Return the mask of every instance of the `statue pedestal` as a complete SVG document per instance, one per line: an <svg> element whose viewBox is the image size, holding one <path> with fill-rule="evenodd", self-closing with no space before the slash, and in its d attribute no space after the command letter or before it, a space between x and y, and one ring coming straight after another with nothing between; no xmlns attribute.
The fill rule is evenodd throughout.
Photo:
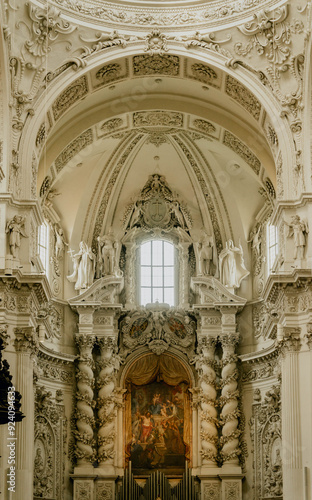
<svg viewBox="0 0 312 500"><path fill-rule="evenodd" d="M117 476L110 476L102 477L100 470L92 467L92 472L86 473L87 469L83 471L79 468L75 468L75 472L72 476L74 484L74 489L73 500L94 500L102 498L113 499L115 498L115 489Z"/></svg>
<svg viewBox="0 0 312 500"><path fill-rule="evenodd" d="M201 482L201 496L202 500L207 500L211 498L217 498L221 500L242 500L242 480L244 476L241 472L241 468L236 466L224 466L221 468L213 468L209 471L205 471L205 475L199 475Z"/></svg>

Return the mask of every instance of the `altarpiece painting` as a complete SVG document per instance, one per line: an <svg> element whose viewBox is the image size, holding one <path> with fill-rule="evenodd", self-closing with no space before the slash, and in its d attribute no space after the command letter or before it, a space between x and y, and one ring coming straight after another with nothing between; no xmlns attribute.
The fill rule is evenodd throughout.
<svg viewBox="0 0 312 500"><path fill-rule="evenodd" d="M156 469L173 474L179 474L183 472L185 467L185 462L190 456L190 416L189 381L184 368L181 363L171 356L165 355L160 356L148 355L143 358L143 367L140 359L140 368L136 362L129 372L127 379L126 434L126 463L131 459L133 473L144 474Z"/></svg>

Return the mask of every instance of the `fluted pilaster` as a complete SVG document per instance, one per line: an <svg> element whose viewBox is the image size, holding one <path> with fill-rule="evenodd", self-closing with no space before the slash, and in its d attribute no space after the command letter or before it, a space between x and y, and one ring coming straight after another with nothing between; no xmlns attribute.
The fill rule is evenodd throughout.
<svg viewBox="0 0 312 500"><path fill-rule="evenodd" d="M283 496L284 500L290 500L294 498L303 498L303 476L302 453L301 426L300 415L299 380L299 353L301 344L300 341L300 328L284 328L284 334L279 346L281 357L282 390L281 393L282 415L282 435L283 451L282 455L283 467Z"/></svg>
<svg viewBox="0 0 312 500"><path fill-rule="evenodd" d="M221 380L221 395L220 399L221 411L220 421L222 426L221 448L221 454L224 464L238 464L238 458L240 454L239 440L240 432L238 428L240 411L238 407L239 399L238 383L237 356L234 351L238 343L239 337L235 332L221 336L221 341L223 350Z"/></svg>
<svg viewBox="0 0 312 500"><path fill-rule="evenodd" d="M216 339L206 337L199 340L198 355L196 359L196 368L199 373L199 384L200 390L199 397L200 403L201 425L200 433L201 441L201 454L203 466L215 465L217 460L217 454L218 432L217 427L218 423L217 412L217 403L216 401L217 393L216 389L215 354Z"/></svg>
<svg viewBox="0 0 312 500"><path fill-rule="evenodd" d="M21 402L21 410L26 417L18 424L16 435L17 439L16 446L16 500L22 500L33 497L33 461L28 458L33 455L34 441L34 400L33 377L33 357L37 354L39 345L37 335L33 327L14 328L15 339L14 343L16 354L17 375L15 388L20 392L22 397Z"/></svg>
<svg viewBox="0 0 312 500"><path fill-rule="evenodd" d="M95 340L92 335L82 334L77 334L75 338L79 351L77 373L76 372L77 388L76 398L77 402L76 423L77 428L75 432L76 442L75 452L78 466L89 465L93 463L95 459L95 450L94 431L95 421L93 409L95 405L94 396L94 364L92 356L92 351Z"/></svg>
<svg viewBox="0 0 312 500"><path fill-rule="evenodd" d="M98 421L99 425L98 432L98 460L101 467L109 466L113 465L114 461L116 430L116 406L115 383L115 373L119 366L119 358L116 352L117 350L116 339L112 337L104 337L98 340L98 342L101 351L100 370L99 377L97 382L98 394L97 404L98 408Z"/></svg>

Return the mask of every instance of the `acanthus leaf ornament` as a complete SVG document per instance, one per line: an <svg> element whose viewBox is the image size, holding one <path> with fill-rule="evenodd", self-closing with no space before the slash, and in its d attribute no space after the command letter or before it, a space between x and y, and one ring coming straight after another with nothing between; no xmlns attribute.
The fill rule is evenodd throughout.
<svg viewBox="0 0 312 500"><path fill-rule="evenodd" d="M290 54L290 28L288 24L284 23L288 13L286 5L272 12L265 9L261 10L254 15L254 20L238 28L242 33L253 37L251 42L244 46L242 43L236 43L234 47L236 54L246 56L254 47L259 55L265 55L272 64L282 70L286 69L283 67Z"/></svg>
<svg viewBox="0 0 312 500"><path fill-rule="evenodd" d="M32 21L31 31L32 37L31 39L25 42L25 46L29 53L36 57L44 58L51 49L48 42L53 42L58 38L59 34L70 34L77 28L71 25L68 21L60 18L61 12L53 6L48 5L44 8L35 7L29 3L28 6L28 12L29 16Z"/></svg>
<svg viewBox="0 0 312 500"><path fill-rule="evenodd" d="M182 37L182 41L185 41L188 48L195 47L200 47L218 52L226 57L230 58L232 57L229 51L220 47L220 44L228 43L232 38L230 34L224 39L220 40L215 38L215 33L211 32L202 35L198 30L195 34L188 37Z"/></svg>

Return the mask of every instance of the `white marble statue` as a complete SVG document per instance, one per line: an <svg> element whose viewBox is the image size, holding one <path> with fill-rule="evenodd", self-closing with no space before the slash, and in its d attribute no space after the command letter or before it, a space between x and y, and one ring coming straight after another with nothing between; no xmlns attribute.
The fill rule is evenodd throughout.
<svg viewBox="0 0 312 500"><path fill-rule="evenodd" d="M115 239L113 232L112 233L111 229L107 235L100 236L97 238L98 242L97 269L97 277L117 275L116 274L119 268L118 263L118 252L120 244Z"/></svg>
<svg viewBox="0 0 312 500"><path fill-rule="evenodd" d="M247 243L251 243L252 249L255 251L256 257L259 257L261 253L261 246L262 242L261 231L261 224L259 224L257 230L256 228L250 232L249 239L248 241L247 239Z"/></svg>
<svg viewBox="0 0 312 500"><path fill-rule="evenodd" d="M21 242L21 236L28 237L25 231L25 223L26 217L21 215L15 215L11 220L7 221L5 233L9 234L9 244L11 253L14 258L18 258L19 250Z"/></svg>
<svg viewBox="0 0 312 500"><path fill-rule="evenodd" d="M79 247L79 252L72 256L73 261L74 265L74 269L73 273L66 278L71 282L75 282L75 290L81 290L86 289L92 285L94 277L95 269L95 261L96 257L95 255L85 242L81 241Z"/></svg>
<svg viewBox="0 0 312 500"><path fill-rule="evenodd" d="M202 241L197 243L198 261L198 269L199 275L212 275L213 255L213 248L211 238L207 235L205 235Z"/></svg>
<svg viewBox="0 0 312 500"><path fill-rule="evenodd" d="M240 244L239 247L235 247L232 240L227 240L225 248L221 252L219 256L220 280L226 287L235 289L240 287L241 281L250 274L246 268L244 263L243 254L243 250Z"/></svg>
<svg viewBox="0 0 312 500"><path fill-rule="evenodd" d="M55 242L55 256L58 260L61 256L66 245L67 247L68 245L68 244L65 240L64 233L62 228L56 225L54 226Z"/></svg>
<svg viewBox="0 0 312 500"><path fill-rule="evenodd" d="M309 232L307 224L297 215L293 215L290 223L285 222L289 229L288 237L294 237L294 259L301 259L304 257L304 253L306 242L306 235Z"/></svg>

